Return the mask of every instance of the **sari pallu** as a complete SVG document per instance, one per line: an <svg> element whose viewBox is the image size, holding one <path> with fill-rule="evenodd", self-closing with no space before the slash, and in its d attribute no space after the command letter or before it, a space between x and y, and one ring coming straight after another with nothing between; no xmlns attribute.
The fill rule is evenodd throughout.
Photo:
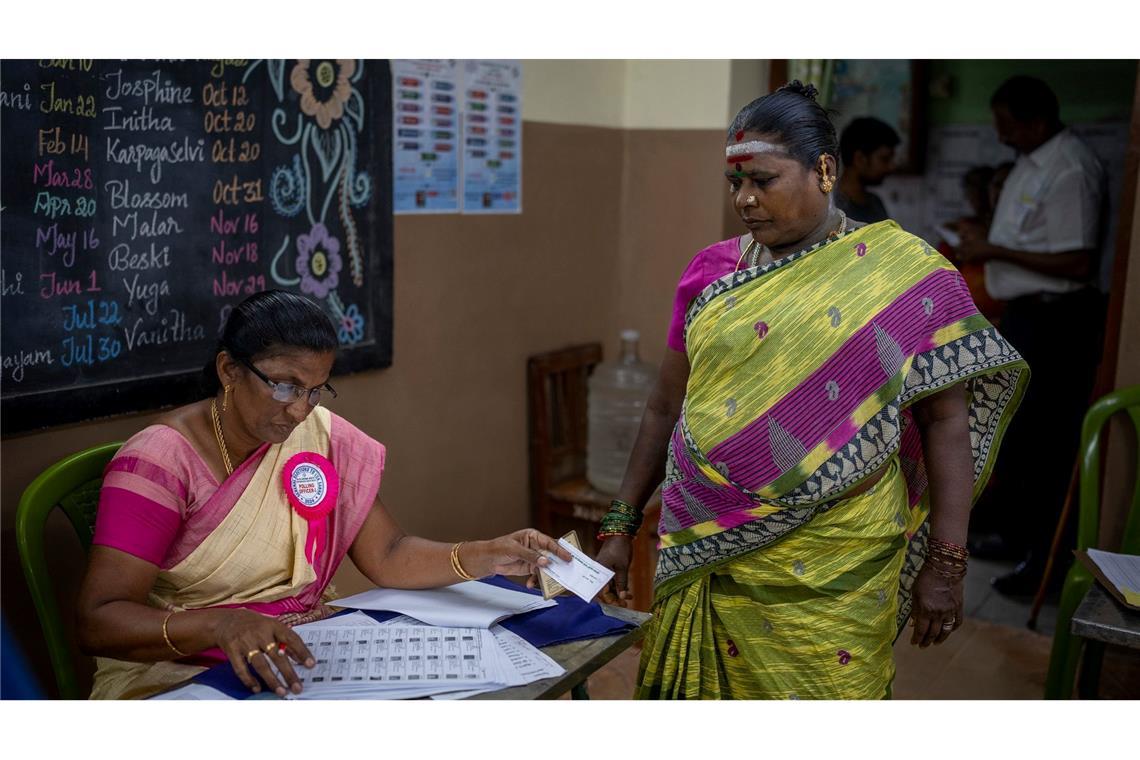
<svg viewBox="0 0 1140 760"><path fill-rule="evenodd" d="M929 499L920 436L909 409L916 401L960 381L966 384L975 499L988 479L1000 440L1029 378L1024 360L978 312L959 273L924 242L885 222L867 226L768 265L729 274L710 284L686 312L685 339L691 370L683 411L670 440L659 527L660 549L655 581L655 621L643 653L638 696L882 696L894 674L889 645L910 614L910 588L925 556ZM879 470L884 476L869 491L849 499L845 495ZM752 643L753 634L766 636L763 651ZM853 673L875 673L860 683Z"/></svg>
<svg viewBox="0 0 1140 760"><path fill-rule="evenodd" d="M321 407L317 407L283 444L265 445L235 470L208 498L197 518L209 528L204 536L195 535L195 526L187 523L170 553L171 561L162 563L147 602L158 609L177 611L223 607L240 607L276 617L290 625L326 616L331 580L369 512L378 490L385 448ZM99 657L91 698L144 698L192 677L227 657L216 648L177 660L142 664ZM309 540L312 527L287 501L281 476L285 463L298 452L315 452L332 460L340 485L336 507L325 519L324 547L317 552ZM123 459L135 458L129 449ZM113 459L109 472L117 467ZM153 463L144 471L153 472Z"/></svg>

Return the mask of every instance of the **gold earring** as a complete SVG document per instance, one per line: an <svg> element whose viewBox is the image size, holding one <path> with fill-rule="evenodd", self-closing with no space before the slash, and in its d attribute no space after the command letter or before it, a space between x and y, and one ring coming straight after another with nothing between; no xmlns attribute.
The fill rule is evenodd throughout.
<svg viewBox="0 0 1140 760"><path fill-rule="evenodd" d="M222 410L224 413L227 409L228 403L228 398L231 388L232 387L228 385L224 387L224 394L223 399Z"/></svg>
<svg viewBox="0 0 1140 760"><path fill-rule="evenodd" d="M820 183L820 189L824 194L828 194L832 191L834 184L834 179L829 175L826 160L824 156L820 156L818 164L819 171L822 176Z"/></svg>

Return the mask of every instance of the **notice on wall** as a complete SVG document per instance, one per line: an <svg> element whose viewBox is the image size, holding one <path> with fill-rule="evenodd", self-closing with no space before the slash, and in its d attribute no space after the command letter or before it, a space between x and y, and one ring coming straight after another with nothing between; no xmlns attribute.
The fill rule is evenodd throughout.
<svg viewBox="0 0 1140 760"><path fill-rule="evenodd" d="M471 60L463 62L463 142L461 176L462 212L468 214L521 213L521 167L522 133L521 106L522 64L516 60Z"/></svg>
<svg viewBox="0 0 1140 760"><path fill-rule="evenodd" d="M458 60L392 60L393 211L398 214L457 213L460 209L459 186L459 147L461 108L460 102Z"/></svg>

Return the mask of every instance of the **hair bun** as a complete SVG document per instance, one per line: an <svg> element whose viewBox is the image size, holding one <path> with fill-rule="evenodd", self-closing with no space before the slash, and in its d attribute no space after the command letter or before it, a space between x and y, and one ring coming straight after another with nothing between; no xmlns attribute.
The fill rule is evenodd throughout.
<svg viewBox="0 0 1140 760"><path fill-rule="evenodd" d="M778 89L784 90L798 94L814 102L819 94L818 90L813 84L805 84L798 80L793 80Z"/></svg>

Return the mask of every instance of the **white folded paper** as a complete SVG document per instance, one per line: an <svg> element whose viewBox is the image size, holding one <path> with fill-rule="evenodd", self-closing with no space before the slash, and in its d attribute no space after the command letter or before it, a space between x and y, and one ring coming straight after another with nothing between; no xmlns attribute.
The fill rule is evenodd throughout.
<svg viewBox="0 0 1140 760"><path fill-rule="evenodd" d="M451 627L487 628L508 617L538 609L554 606L556 602L538 596L478 582L464 582L449 587L423 590L375 589L330 602L334 606L381 611L391 611L403 613L429 625Z"/></svg>
<svg viewBox="0 0 1140 760"><path fill-rule="evenodd" d="M544 569L548 575L568 590L589 603L606 585L614 575L613 571L601 565L564 539L560 539L559 544L571 554L571 560L565 561L550 552L545 553L551 562Z"/></svg>

